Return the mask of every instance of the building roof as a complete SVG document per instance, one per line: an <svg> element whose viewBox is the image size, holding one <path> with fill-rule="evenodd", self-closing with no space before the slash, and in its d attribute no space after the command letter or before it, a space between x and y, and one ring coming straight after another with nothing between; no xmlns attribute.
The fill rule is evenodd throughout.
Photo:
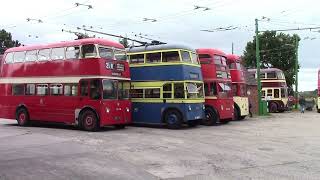
<svg viewBox="0 0 320 180"><path fill-rule="evenodd" d="M182 49L186 50L195 51L195 49L189 47L184 45L174 44L162 44L158 45L148 45L144 46L134 47L127 48L128 53L144 52L147 51L158 51L163 50L178 49Z"/></svg>
<svg viewBox="0 0 320 180"><path fill-rule="evenodd" d="M281 72L283 71L277 68L263 68L265 69L260 69L260 72L264 73L267 72ZM255 69L248 69L248 72L251 73L256 73L257 70Z"/></svg>

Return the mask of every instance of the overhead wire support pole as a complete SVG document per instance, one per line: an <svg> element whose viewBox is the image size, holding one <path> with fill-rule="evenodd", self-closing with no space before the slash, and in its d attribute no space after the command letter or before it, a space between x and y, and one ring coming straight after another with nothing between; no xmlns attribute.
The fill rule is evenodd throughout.
<svg viewBox="0 0 320 180"><path fill-rule="evenodd" d="M258 114L259 116L263 115L263 109L261 95L261 86L260 69L260 55L259 38L259 32L258 23L258 19L255 19L255 26L256 42L256 61L257 77L257 83L258 99L258 110L259 108Z"/></svg>
<svg viewBox="0 0 320 180"><path fill-rule="evenodd" d="M298 95L298 47L299 45L298 36L296 36L295 41L295 97L296 101L295 105L295 109L298 109L298 103L297 105Z"/></svg>

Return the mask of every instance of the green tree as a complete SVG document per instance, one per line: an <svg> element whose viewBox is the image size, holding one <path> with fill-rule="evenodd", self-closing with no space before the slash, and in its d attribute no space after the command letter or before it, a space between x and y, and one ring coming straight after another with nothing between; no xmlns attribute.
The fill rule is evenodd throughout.
<svg viewBox="0 0 320 180"><path fill-rule="evenodd" d="M120 45L121 44L126 48L130 47L129 46L129 44L127 38L123 38L119 40Z"/></svg>
<svg viewBox="0 0 320 180"><path fill-rule="evenodd" d="M284 73L286 78L287 84L290 88L295 82L294 76L295 74L294 70L295 64L296 53L295 44L296 40L300 41L300 37L296 34L292 35L281 33L277 33L274 31L269 31L259 34L259 39L261 63L261 68L276 68L281 69ZM243 58L244 60L244 65L249 68L256 68L256 39L254 36L254 40L247 43L246 49L245 49Z"/></svg>
<svg viewBox="0 0 320 180"><path fill-rule="evenodd" d="M3 54L4 53L6 49L13 47L17 47L21 45L21 43L17 40L13 40L12 37L11 33L8 32L3 29L0 32L0 54Z"/></svg>

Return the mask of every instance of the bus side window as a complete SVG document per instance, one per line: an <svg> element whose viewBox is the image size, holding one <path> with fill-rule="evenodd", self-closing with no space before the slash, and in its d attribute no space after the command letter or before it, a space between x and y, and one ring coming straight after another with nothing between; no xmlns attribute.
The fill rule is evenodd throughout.
<svg viewBox="0 0 320 180"><path fill-rule="evenodd" d="M180 57L178 51L173 51L169 52L163 52L162 55L162 62L178 62L180 61Z"/></svg>
<svg viewBox="0 0 320 180"><path fill-rule="evenodd" d="M186 62L191 62L190 53L187 51L185 51L181 50L180 53L181 51L182 60Z"/></svg>
<svg viewBox="0 0 320 180"><path fill-rule="evenodd" d="M130 89L130 97L133 98L143 98L143 89Z"/></svg>
<svg viewBox="0 0 320 180"><path fill-rule="evenodd" d="M50 84L50 95L57 96L59 96L63 94L62 84Z"/></svg>
<svg viewBox="0 0 320 180"><path fill-rule="evenodd" d="M204 83L205 95L205 96L209 96L210 94L209 90L209 86L208 83Z"/></svg>
<svg viewBox="0 0 320 180"><path fill-rule="evenodd" d="M261 93L261 97L264 98L265 98L265 90L262 90Z"/></svg>
<svg viewBox="0 0 320 180"><path fill-rule="evenodd" d="M80 52L80 48L77 46L73 47L66 47L66 51L65 53L66 59L79 59Z"/></svg>
<svg viewBox="0 0 320 180"><path fill-rule="evenodd" d="M97 57L97 53L96 48L94 44L91 44L87 45L82 45L82 50L81 48L82 56L80 57L85 58L93 58Z"/></svg>
<svg viewBox="0 0 320 180"><path fill-rule="evenodd" d="M184 87L184 83L174 83L174 98L176 98L180 99L185 97L184 92L185 94Z"/></svg>
<svg viewBox="0 0 320 180"><path fill-rule="evenodd" d="M267 92L267 98L268 96L273 97L273 94L272 89L268 89Z"/></svg>
<svg viewBox="0 0 320 180"><path fill-rule="evenodd" d="M13 58L14 54L12 53L8 53L7 55L6 53L5 62L6 63L8 64L13 63Z"/></svg>
<svg viewBox="0 0 320 180"><path fill-rule="evenodd" d="M146 56L146 62L149 63L161 62L161 53L160 52L158 53L147 53Z"/></svg>
<svg viewBox="0 0 320 180"><path fill-rule="evenodd" d="M168 84L163 85L163 98L172 98L172 84L170 83L166 83Z"/></svg>
<svg viewBox="0 0 320 180"><path fill-rule="evenodd" d="M35 95L35 84L27 84L26 87L26 93L25 91L26 95Z"/></svg>
<svg viewBox="0 0 320 180"><path fill-rule="evenodd" d="M48 85L46 84L39 84L36 86L37 94L38 95L43 96L44 95L48 95Z"/></svg>
<svg viewBox="0 0 320 180"><path fill-rule="evenodd" d="M24 95L25 87L25 85L23 84L13 84L12 87L12 94L15 95Z"/></svg>
<svg viewBox="0 0 320 180"><path fill-rule="evenodd" d="M26 54L26 59L25 60L26 62L35 61L37 60L37 51L35 50L31 50L33 51L27 51Z"/></svg>
<svg viewBox="0 0 320 180"><path fill-rule="evenodd" d="M42 49L38 51L38 60L41 61L46 61L50 59L50 51L52 50L48 49Z"/></svg>
<svg viewBox="0 0 320 180"><path fill-rule="evenodd" d="M217 92L217 86L216 82L212 82L211 84L210 82L210 94L211 96L219 94Z"/></svg>
<svg viewBox="0 0 320 180"><path fill-rule="evenodd" d="M84 80L80 82L80 96L88 96L88 81Z"/></svg>
<svg viewBox="0 0 320 180"><path fill-rule="evenodd" d="M14 55L14 62L17 63L24 62L25 60L25 54L27 54L23 51L21 52L15 52Z"/></svg>
<svg viewBox="0 0 320 180"><path fill-rule="evenodd" d="M63 47L61 48L53 48L51 54L51 60L63 60L65 56L65 51Z"/></svg>
<svg viewBox="0 0 320 180"><path fill-rule="evenodd" d="M239 92L238 94L238 85L236 84L232 84L232 88L233 96L238 96Z"/></svg>
<svg viewBox="0 0 320 180"><path fill-rule="evenodd" d="M64 95L67 96L77 96L78 94L78 86L75 84L71 85L64 85Z"/></svg>
<svg viewBox="0 0 320 180"><path fill-rule="evenodd" d="M160 98L160 88L154 88L152 89L145 89L145 98Z"/></svg>
<svg viewBox="0 0 320 180"><path fill-rule="evenodd" d="M101 81L99 80L92 80L90 83L90 98L96 100L101 98Z"/></svg>
<svg viewBox="0 0 320 180"><path fill-rule="evenodd" d="M134 55L130 55L130 63L133 64L140 63L144 63L144 54L136 54Z"/></svg>
<svg viewBox="0 0 320 180"><path fill-rule="evenodd" d="M280 90L278 89L274 89L274 98L279 98L280 96Z"/></svg>

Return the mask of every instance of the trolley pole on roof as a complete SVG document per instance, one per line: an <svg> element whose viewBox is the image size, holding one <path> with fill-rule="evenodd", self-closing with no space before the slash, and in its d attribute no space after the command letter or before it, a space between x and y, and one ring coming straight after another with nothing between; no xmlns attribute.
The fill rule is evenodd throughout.
<svg viewBox="0 0 320 180"><path fill-rule="evenodd" d="M234 54L234 43L232 41L232 54Z"/></svg>
<svg viewBox="0 0 320 180"><path fill-rule="evenodd" d="M298 36L296 36L295 41L295 101L296 99L295 105L295 109L298 109Z"/></svg>
<svg viewBox="0 0 320 180"><path fill-rule="evenodd" d="M258 107L259 111L258 114L259 116L263 115L263 108L261 96L261 87L260 70L260 52L259 43L259 39L258 35L259 35L258 23L258 19L255 19L255 26L256 42L256 59L257 79L257 83L258 99Z"/></svg>

